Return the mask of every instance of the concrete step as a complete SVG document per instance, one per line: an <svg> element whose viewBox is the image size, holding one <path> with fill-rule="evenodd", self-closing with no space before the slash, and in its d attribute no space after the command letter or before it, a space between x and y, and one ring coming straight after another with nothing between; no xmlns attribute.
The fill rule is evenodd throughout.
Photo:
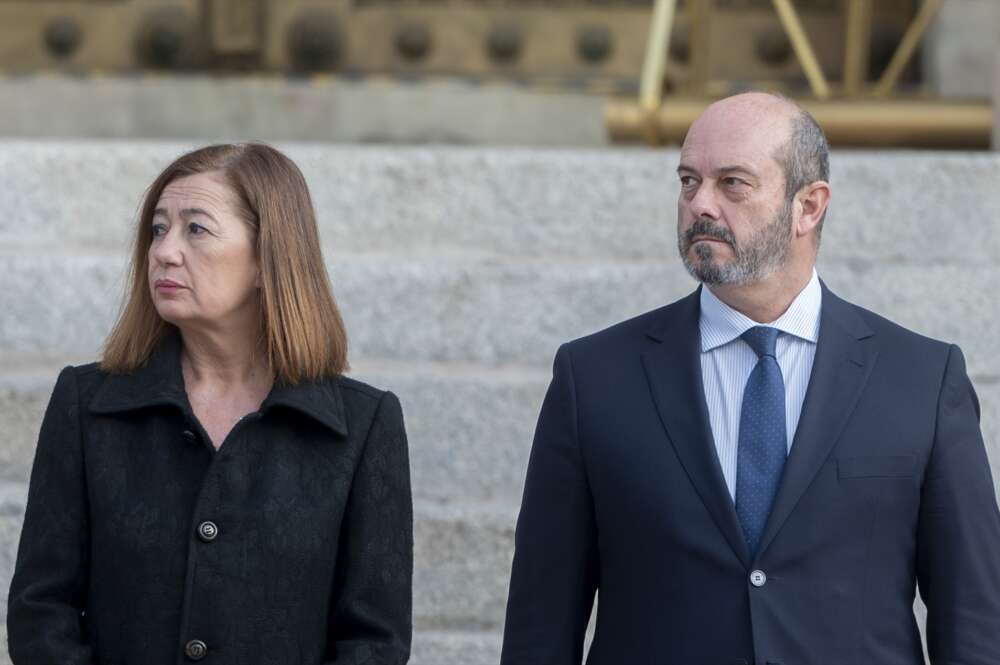
<svg viewBox="0 0 1000 665"><path fill-rule="evenodd" d="M656 307L689 293L695 284L675 261L567 261L535 259L485 259L458 255L418 257L395 255L349 256L331 266L333 282L352 338L352 358L393 361L510 364L547 367L559 343ZM822 260L819 273L842 296L927 335L961 344L975 373L1000 377L1000 354L996 353L995 332L1000 326L1000 311L992 304L1000 287L1000 268L995 263L893 262ZM0 270L7 280L2 307L5 315L0 321L0 356L39 353L94 357L118 307L122 265L116 258L99 255L47 255L1 252Z"/></svg>
<svg viewBox="0 0 1000 665"><path fill-rule="evenodd" d="M377 386L394 390L402 400L407 421L415 495L431 498L466 497L518 497L535 422L548 379L548 372L515 370L426 368L410 369L360 365L354 375ZM53 364L46 373L13 373L0 378L0 418L6 434L0 442L0 479L24 480L29 472L39 425L59 366ZM992 377L973 376L983 408L982 428L996 468L1000 470L1000 383Z"/></svg>
<svg viewBox="0 0 1000 665"><path fill-rule="evenodd" d="M457 630L451 631L436 631L416 629L413 635L412 650L409 665L495 665L499 662L502 637L502 632L498 629L487 631ZM7 650L7 634L5 625L0 625L0 665L11 665Z"/></svg>
<svg viewBox="0 0 1000 665"><path fill-rule="evenodd" d="M496 665L500 659L502 636L501 630L483 631L423 631L417 630L414 634L412 654L410 665Z"/></svg>
<svg viewBox="0 0 1000 665"><path fill-rule="evenodd" d="M358 363L354 375L379 387L391 389L400 397L404 410L409 440L414 495L430 499L515 499L520 495L535 423L549 377L548 370L530 371L475 367L456 368L448 366L413 367ZM10 373L0 376L0 426L6 435L0 438L0 480L24 481L28 477L41 418L60 364L50 364L46 370ZM987 377L973 376L983 409L982 428L1000 482L1000 381Z"/></svg>
<svg viewBox="0 0 1000 665"><path fill-rule="evenodd" d="M416 495L429 498L470 497L519 497L535 422L549 377L548 371L434 367L420 368L367 367L363 365L356 368L355 376L380 387L391 389L398 394L403 404L410 449L413 488ZM5 434L0 439L0 479L23 481L28 477L41 420L59 369L65 363L48 363L46 369L0 374L0 428Z"/></svg>
<svg viewBox="0 0 1000 665"><path fill-rule="evenodd" d="M280 144L301 167L312 190L324 242L334 258L357 252L471 252L512 256L653 259L674 262L678 151L633 149L593 150L360 147L308 144ZM833 198L822 253L828 258L882 261L990 261L1000 253L1000 236L982 232L984 220L1000 219L1000 156L984 153L842 151L832 155ZM127 245L141 196L161 168L193 143L100 141L58 142L0 140L0 209L0 247L97 248L119 253Z"/></svg>
<svg viewBox="0 0 1000 665"><path fill-rule="evenodd" d="M513 547L513 536L518 507L517 501L491 501L457 500L450 502L418 500L414 504L414 624L418 629L437 630L493 630L502 626ZM0 482L0 588L4 589L0 609L5 610L7 595L16 555L27 492L27 483Z"/></svg>

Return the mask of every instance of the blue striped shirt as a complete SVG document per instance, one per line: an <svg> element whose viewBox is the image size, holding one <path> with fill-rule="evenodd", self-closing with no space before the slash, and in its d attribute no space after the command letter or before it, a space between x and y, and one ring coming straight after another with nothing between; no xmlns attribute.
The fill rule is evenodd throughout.
<svg viewBox="0 0 1000 665"><path fill-rule="evenodd" d="M700 305L701 364L704 388L711 428L723 474L731 496L735 498L739 426L743 394L747 380L758 360L754 351L740 337L746 330L759 324L721 301L706 287L701 290ZM815 269L810 280L779 319L767 324L780 330L776 345L776 357L785 382L787 443L791 448L813 364L818 337L822 292Z"/></svg>

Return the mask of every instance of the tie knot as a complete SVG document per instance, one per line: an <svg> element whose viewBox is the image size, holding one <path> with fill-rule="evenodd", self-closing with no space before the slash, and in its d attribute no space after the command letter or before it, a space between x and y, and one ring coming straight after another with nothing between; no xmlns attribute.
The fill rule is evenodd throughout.
<svg viewBox="0 0 1000 665"><path fill-rule="evenodd" d="M776 341L780 331L776 328L768 326L756 326L744 332L741 337L754 351L758 357L770 356L776 358Z"/></svg>

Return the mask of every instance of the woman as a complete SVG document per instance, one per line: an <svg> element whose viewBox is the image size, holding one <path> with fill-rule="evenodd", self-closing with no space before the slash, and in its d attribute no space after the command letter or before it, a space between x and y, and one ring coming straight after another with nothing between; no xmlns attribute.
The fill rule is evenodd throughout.
<svg viewBox="0 0 1000 665"><path fill-rule="evenodd" d="M301 172L287 157L266 145L214 145L180 157L153 182L141 210L132 263L130 294L97 364L66 368L60 374L42 425L8 609L9 647L15 665L63 664L154 665L192 661L232 665L398 664L407 662L411 633L412 513L406 440L398 398L346 377L346 335L323 264L312 204Z"/></svg>

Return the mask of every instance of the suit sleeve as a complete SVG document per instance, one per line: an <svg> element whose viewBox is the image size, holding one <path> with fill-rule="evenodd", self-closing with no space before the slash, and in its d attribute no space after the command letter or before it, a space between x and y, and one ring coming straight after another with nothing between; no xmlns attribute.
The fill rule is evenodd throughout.
<svg viewBox="0 0 1000 665"><path fill-rule="evenodd" d="M979 403L966 371L961 350L953 346L950 352L939 398L935 439L924 477L917 537L917 574L921 595L928 608L927 639L930 658L934 665L993 665L1000 662L1000 513L979 423Z"/></svg>
<svg viewBox="0 0 1000 665"><path fill-rule="evenodd" d="M68 366L60 374L43 420L31 475L26 510L10 593L7 618L9 652L14 665L33 665L41 663L58 663L62 665L81 665L92 663L92 652L84 632L82 617L86 604L89 562L89 516L79 415L80 403L74 370Z"/></svg>
<svg viewBox="0 0 1000 665"><path fill-rule="evenodd" d="M579 442L576 397L570 351L563 345L556 355L552 380L543 403L530 456L521 509L515 533L515 549L509 593L501 661L503 665L577 665L581 662L585 632L598 582L597 538L593 503Z"/></svg>
<svg viewBox="0 0 1000 665"><path fill-rule="evenodd" d="M387 392L381 399L356 470L343 526L328 628L327 665L353 665L361 662L371 665L401 665L408 661L411 645L412 615L413 520L407 441L400 403L394 394Z"/></svg>

